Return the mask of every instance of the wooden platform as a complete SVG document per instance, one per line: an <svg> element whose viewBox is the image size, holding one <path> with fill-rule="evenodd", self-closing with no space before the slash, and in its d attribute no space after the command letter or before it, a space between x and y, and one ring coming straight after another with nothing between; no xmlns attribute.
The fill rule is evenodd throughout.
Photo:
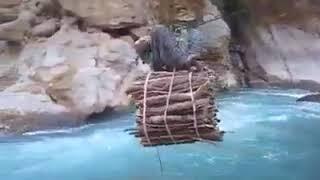
<svg viewBox="0 0 320 180"><path fill-rule="evenodd" d="M147 146L165 145L183 143L190 143L198 141L221 141L222 134L217 126L218 122L216 115L217 111L214 100L214 93L210 85L210 80L206 72L191 73L193 72L179 71L181 72L153 72L141 77L137 78L136 82L127 90L127 94L130 95L137 107L137 127L131 133L140 138L142 145Z"/></svg>

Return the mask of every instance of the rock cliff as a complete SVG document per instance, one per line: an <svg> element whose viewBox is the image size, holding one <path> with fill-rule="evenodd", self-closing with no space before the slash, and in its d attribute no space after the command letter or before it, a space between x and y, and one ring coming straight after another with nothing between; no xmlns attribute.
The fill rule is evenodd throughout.
<svg viewBox="0 0 320 180"><path fill-rule="evenodd" d="M299 0L295 1L289 0L274 1L270 0L231 0L231 4L225 6L226 16L233 31L234 39L246 47L245 59L246 68L245 68L248 84L254 87L262 87L277 86L293 88L300 88L312 90L320 90L320 75L319 77L320 62L318 58L320 55L320 26L319 9L320 5L318 1L310 0Z"/></svg>

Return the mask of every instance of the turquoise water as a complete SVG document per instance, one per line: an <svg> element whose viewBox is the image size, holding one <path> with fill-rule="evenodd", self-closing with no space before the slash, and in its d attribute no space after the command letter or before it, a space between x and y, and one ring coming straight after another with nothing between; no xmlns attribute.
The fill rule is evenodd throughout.
<svg viewBox="0 0 320 180"><path fill-rule="evenodd" d="M223 121L221 125L222 129L228 131L223 142L212 144L199 143L186 145L166 146L155 148L144 148L140 146L138 140L124 132L124 129L134 126L134 114L129 114L114 116L107 122L75 129L70 129L52 132L44 132L30 133L18 138L0 139L0 180L96 180L119 179L139 180L144 179L148 180L153 179L205 179L255 180L259 179L292 180L317 180L319 175L320 157L320 105L311 103L296 103L295 100L307 92L296 90L243 90L218 96L218 101L220 110L219 117ZM160 158L162 165L158 163Z"/></svg>

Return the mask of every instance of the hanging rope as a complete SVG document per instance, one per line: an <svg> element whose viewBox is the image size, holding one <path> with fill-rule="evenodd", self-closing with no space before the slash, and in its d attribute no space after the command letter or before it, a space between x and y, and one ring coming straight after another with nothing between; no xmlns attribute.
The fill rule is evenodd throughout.
<svg viewBox="0 0 320 180"><path fill-rule="evenodd" d="M160 154L158 147L156 147L157 155L159 163L160 168L161 176L163 176L163 166Z"/></svg>
<svg viewBox="0 0 320 180"><path fill-rule="evenodd" d="M151 142L147 131L146 122L146 112L147 104L146 106L147 95L147 91L148 83L151 73L148 73L148 74L145 81L144 88L144 92L143 107L143 127L144 133L146 137L149 144L151 145Z"/></svg>
<svg viewBox="0 0 320 180"><path fill-rule="evenodd" d="M164 113L164 120L165 126L169 136L171 137L169 138L173 141L172 142L176 144L176 142L173 136L172 135L171 131L167 123L167 112L169 104L172 91L173 83L175 77L175 73L176 69L174 67L174 70L172 74L171 82L170 83L169 90L166 103L166 107Z"/></svg>
<svg viewBox="0 0 320 180"><path fill-rule="evenodd" d="M193 94L192 83L192 72L190 72L189 75L189 80L190 94L193 106L193 112L194 126L196 133L198 137L199 138L201 139L200 133L199 133L197 121L196 114L196 107L194 98Z"/></svg>

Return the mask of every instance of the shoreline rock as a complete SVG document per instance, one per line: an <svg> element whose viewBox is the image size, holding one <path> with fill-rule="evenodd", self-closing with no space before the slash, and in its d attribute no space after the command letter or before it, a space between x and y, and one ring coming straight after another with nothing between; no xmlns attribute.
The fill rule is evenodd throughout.
<svg viewBox="0 0 320 180"><path fill-rule="evenodd" d="M310 94L312 95L308 95L298 99L297 102L313 102L320 103L320 94Z"/></svg>

